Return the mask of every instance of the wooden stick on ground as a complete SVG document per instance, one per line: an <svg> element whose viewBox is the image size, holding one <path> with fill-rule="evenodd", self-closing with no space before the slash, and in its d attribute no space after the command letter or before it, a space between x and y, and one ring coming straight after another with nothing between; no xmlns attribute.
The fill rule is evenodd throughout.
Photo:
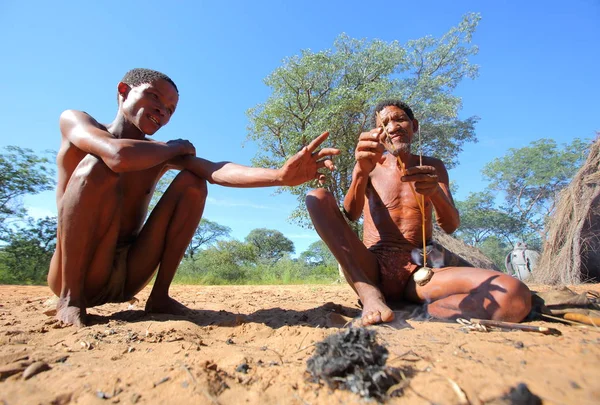
<svg viewBox="0 0 600 405"><path fill-rule="evenodd" d="M562 333L556 329L552 328L514 323L500 321L490 320L486 320L471 318L470 322L474 324L479 324L484 326L495 327L505 329L519 330L529 332L537 332L545 334L554 335L559 335Z"/></svg>

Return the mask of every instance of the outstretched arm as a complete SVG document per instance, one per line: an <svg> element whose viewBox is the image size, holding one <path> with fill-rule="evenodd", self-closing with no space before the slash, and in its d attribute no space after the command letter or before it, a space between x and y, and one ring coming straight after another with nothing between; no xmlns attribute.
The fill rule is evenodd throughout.
<svg viewBox="0 0 600 405"><path fill-rule="evenodd" d="M59 123L63 138L84 152L94 155L99 158L114 172L124 172L148 169L179 155L195 155L195 150L192 144L187 141L181 140L170 141L166 143L146 140L120 139L114 138L106 129L87 113L73 110L67 110L61 114Z"/></svg>
<svg viewBox="0 0 600 405"><path fill-rule="evenodd" d="M321 168L326 167L330 170L334 169L333 162L325 157L339 154L340 150L333 148L325 148L317 151L318 146L330 135L326 132L316 138L299 152L286 161L284 165L278 169L256 168L244 166L230 162L213 162L200 158L189 156L179 157L171 161L173 166L182 169L186 169L213 184L232 187L296 186L310 180L316 179L323 180L325 176L317 171Z"/></svg>
<svg viewBox="0 0 600 405"><path fill-rule="evenodd" d="M411 167L406 169L406 175L402 177L402 181L409 181L414 182L415 191L430 199L433 205L436 215L438 225L447 233L450 234L456 230L460 224L459 213L455 206L450 192L449 183L449 177L443 162L437 159L424 157L424 163L429 165Z"/></svg>

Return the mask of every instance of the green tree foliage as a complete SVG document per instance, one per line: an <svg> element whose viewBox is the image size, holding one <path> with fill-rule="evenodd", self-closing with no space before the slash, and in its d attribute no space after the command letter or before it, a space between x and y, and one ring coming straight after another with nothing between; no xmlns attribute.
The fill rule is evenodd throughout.
<svg viewBox="0 0 600 405"><path fill-rule="evenodd" d="M527 237L527 224L521 221L518 215L513 215L505 210L500 209L496 207L492 191L483 191L485 192L470 193L465 201L458 201L456 205L460 213L461 225L455 234L469 245L480 247L482 243L490 236L495 236L502 239L506 243L512 245L519 240L525 240Z"/></svg>
<svg viewBox="0 0 600 405"><path fill-rule="evenodd" d="M261 228L252 230L246 237L245 241L256 249L256 254L258 259L266 263L275 263L287 254L294 253L295 249L292 241L286 237L280 232L276 230Z"/></svg>
<svg viewBox="0 0 600 405"><path fill-rule="evenodd" d="M426 37L410 41L404 45L378 40L359 40L343 35L337 38L332 49L319 52L305 50L298 56L290 57L264 81L273 91L267 101L249 110L248 114L250 119L249 138L259 144L259 151L253 161L258 166L276 167L324 130L330 131L329 145L341 149L343 153L335 159L337 170L332 174L328 187L340 203L349 186L354 160L354 151L359 133L371 128L370 119L373 107L377 101L386 98L400 98L412 106L421 124L423 153L443 159L448 167L453 167L464 143L477 141L474 129L477 118L458 119L458 113L462 106L461 98L453 95L454 88L465 78L475 78L479 69L468 60L479 51L470 41L480 18L478 14L469 14L440 38ZM313 182L292 189L291 193L298 195L299 205L292 216L300 225L309 223L303 201L307 191L317 185Z"/></svg>
<svg viewBox="0 0 600 405"><path fill-rule="evenodd" d="M508 243L504 240L500 238L495 235L491 235L481 242L478 247L488 258L494 262L498 269L505 271L505 258L510 252L514 247Z"/></svg>
<svg viewBox="0 0 600 405"><path fill-rule="evenodd" d="M307 265L312 267L319 266L328 266L337 267L337 262L335 258L327 246L323 241L319 240L310 244L306 251L302 252L299 257L299 260Z"/></svg>
<svg viewBox="0 0 600 405"><path fill-rule="evenodd" d="M327 265L320 262L312 262L308 263L303 260L290 258L287 254L275 262L269 262L258 258L256 248L253 244L232 240L234 241L220 241L206 249L199 251L197 260L184 259L175 276L175 282L190 284L294 284L334 282L338 279L337 263Z"/></svg>
<svg viewBox="0 0 600 405"><path fill-rule="evenodd" d="M216 242L221 239L228 238L231 233L231 228L206 219L202 218L199 225L196 230L188 247L185 256L190 259L195 260L199 250Z"/></svg>
<svg viewBox="0 0 600 405"><path fill-rule="evenodd" d="M569 184L571 179L585 160L588 143L576 137L570 144L564 144L561 149L553 139L541 139L533 142L528 146L517 149L511 149L504 157L495 159L484 167L483 174L490 182L489 189L502 192L508 207L513 207L514 213L534 231L544 239L544 227L546 219L553 212L559 191Z"/></svg>
<svg viewBox="0 0 600 405"><path fill-rule="evenodd" d="M35 220L28 218L27 225L16 230L11 229L7 231L6 244L0 250L0 283L15 283L40 284L45 282L52 256L56 246L56 231L57 223L55 217L47 217L43 219Z"/></svg>
<svg viewBox="0 0 600 405"><path fill-rule="evenodd" d="M201 251L197 258L195 268L198 269L198 274L205 283L213 284L234 283L243 283L247 278L248 268L256 262L257 258L255 248L249 244L233 240L227 241L217 241L215 245Z"/></svg>
<svg viewBox="0 0 600 405"><path fill-rule="evenodd" d="M22 205L21 199L24 195L34 194L54 188L53 172L48 158L36 156L31 149L22 148L15 146L6 146L2 154L0 154L0 237L3 241L7 236L7 222L9 219L22 218L25 216L25 211Z"/></svg>

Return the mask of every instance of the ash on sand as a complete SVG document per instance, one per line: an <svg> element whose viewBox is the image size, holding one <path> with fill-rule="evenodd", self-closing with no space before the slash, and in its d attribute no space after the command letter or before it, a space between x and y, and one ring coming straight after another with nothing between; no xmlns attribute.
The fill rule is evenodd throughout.
<svg viewBox="0 0 600 405"><path fill-rule="evenodd" d="M376 331L364 328L350 328L330 336L316 344L316 352L307 362L307 370L310 374L312 382L324 381L332 389L339 388L349 390L367 398L373 398L381 401L387 398L389 389L401 380L399 370L385 366L388 356L388 350L376 342ZM394 393L401 392L396 389Z"/></svg>

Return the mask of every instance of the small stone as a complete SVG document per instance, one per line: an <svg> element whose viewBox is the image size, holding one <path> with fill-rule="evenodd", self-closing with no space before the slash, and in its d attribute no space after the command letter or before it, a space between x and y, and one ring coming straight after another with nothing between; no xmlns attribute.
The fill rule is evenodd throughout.
<svg viewBox="0 0 600 405"><path fill-rule="evenodd" d="M35 375L40 373L51 369L51 368L47 363L42 361L38 361L33 363L26 368L23 373L23 379L26 380L34 376Z"/></svg>
<svg viewBox="0 0 600 405"><path fill-rule="evenodd" d="M247 374L248 370L250 369L249 365L245 362L242 363L236 367L236 372L241 372L239 373Z"/></svg>

